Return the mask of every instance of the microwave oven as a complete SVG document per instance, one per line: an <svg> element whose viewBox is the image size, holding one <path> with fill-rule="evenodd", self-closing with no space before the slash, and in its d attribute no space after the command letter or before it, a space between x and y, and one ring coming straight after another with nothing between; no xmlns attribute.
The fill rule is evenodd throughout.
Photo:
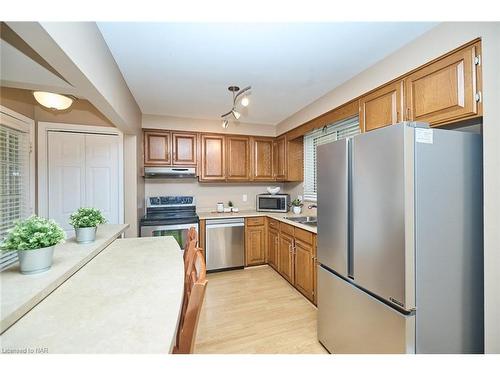
<svg viewBox="0 0 500 375"><path fill-rule="evenodd" d="M288 212L290 201L290 194L274 194L276 195L268 194L260 194L256 196L256 211L279 212Z"/></svg>

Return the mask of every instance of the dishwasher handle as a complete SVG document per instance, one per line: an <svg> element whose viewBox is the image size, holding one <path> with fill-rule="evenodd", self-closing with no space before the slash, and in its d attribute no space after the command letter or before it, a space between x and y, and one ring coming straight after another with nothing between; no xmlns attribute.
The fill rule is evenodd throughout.
<svg viewBox="0 0 500 375"><path fill-rule="evenodd" d="M216 220L207 220L206 223L206 229L210 228L227 227L231 227L244 226L244 219L228 219L222 220L224 219L220 219Z"/></svg>

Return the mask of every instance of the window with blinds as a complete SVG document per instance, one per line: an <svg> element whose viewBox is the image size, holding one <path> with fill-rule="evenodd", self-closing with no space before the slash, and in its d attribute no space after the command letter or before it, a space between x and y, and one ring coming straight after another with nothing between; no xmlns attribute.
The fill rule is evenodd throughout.
<svg viewBox="0 0 500 375"><path fill-rule="evenodd" d="M30 215L30 206L29 202L30 196L29 163L30 155L29 134L0 123L0 243L4 239L9 229L13 228L14 220L23 219ZM1 252L0 270L17 261L17 253L14 251L10 252Z"/></svg>
<svg viewBox="0 0 500 375"><path fill-rule="evenodd" d="M360 132L359 123L359 119L357 116L346 120L343 120L313 131L304 136L304 200L312 201L316 201L317 197L317 189L316 150L319 145L354 136Z"/></svg>

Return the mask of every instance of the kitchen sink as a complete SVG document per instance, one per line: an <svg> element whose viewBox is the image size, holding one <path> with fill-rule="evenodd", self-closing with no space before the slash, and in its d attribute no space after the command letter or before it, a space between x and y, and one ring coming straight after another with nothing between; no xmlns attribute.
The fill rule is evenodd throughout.
<svg viewBox="0 0 500 375"><path fill-rule="evenodd" d="M315 216L301 216L299 217L284 217L285 219L302 224L308 225L311 226L317 226L317 217Z"/></svg>

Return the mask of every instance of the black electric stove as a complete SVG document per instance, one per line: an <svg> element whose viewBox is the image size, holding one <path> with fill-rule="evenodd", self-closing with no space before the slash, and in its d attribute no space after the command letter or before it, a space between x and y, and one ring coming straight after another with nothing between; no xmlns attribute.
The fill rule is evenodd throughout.
<svg viewBox="0 0 500 375"><path fill-rule="evenodd" d="M177 238L184 236L189 228L193 226L198 230L199 217L196 213L195 197L191 196L159 196L157 197L148 197L146 200L146 213L140 221L140 229L141 237L168 235L172 235Z"/></svg>

